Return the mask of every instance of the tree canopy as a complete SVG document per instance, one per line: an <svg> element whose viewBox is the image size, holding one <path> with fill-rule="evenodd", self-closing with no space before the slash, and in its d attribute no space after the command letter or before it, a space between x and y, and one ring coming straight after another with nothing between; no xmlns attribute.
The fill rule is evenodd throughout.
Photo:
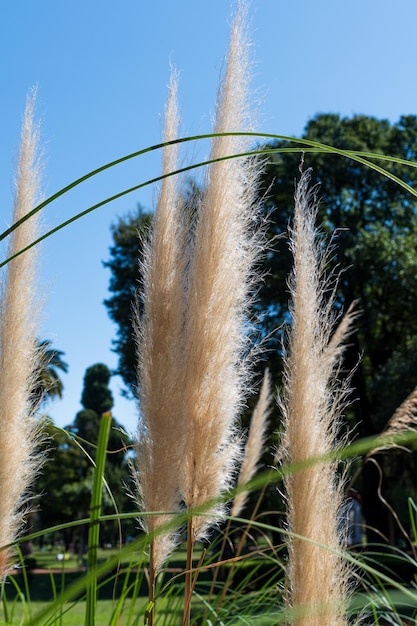
<svg viewBox="0 0 417 626"><path fill-rule="evenodd" d="M379 394L378 385L383 368L388 367L391 359L407 348L417 332L415 317L417 290L417 255L414 244L417 227L417 219L414 200L407 191L390 180L354 161L337 155L308 153L304 155L305 167L313 168L313 177L320 186L321 205L318 219L331 252L331 262L341 270L337 304L341 309L356 300L361 313L348 360L350 366L356 363L360 354L364 356L354 378L360 401L354 409L356 417L364 421L366 434L379 431L394 407L388 405L385 416L375 417L373 408ZM278 152L270 155L265 166L260 192L263 208L269 215L269 232L271 239L277 237L265 259L266 276L257 307L263 312L262 321L264 333L274 332L270 347L277 350L267 353L273 362L276 377L279 369L280 334L278 330L288 318L288 291L286 285L291 259L286 240L287 228L292 216L294 184L301 158L300 152ZM136 383L134 348L131 331L131 305L139 278L138 258L141 244L138 232L145 232L152 215L139 207L137 211L120 220L113 228L114 245L110 249L110 259L104 264L112 271L109 288L113 296L104 302L110 316L117 325L117 338L113 346L119 357L118 371L131 391ZM308 123L302 137L344 149L378 153L406 159L415 159L417 152L417 116L402 116L397 124L365 116L343 118L335 114L319 114ZM393 164L388 168L412 186L417 177L415 169ZM276 142L271 147L276 149L292 147L288 142Z"/></svg>
<svg viewBox="0 0 417 626"><path fill-rule="evenodd" d="M416 201L409 192L388 178L354 160L333 154L311 152L306 148L303 168L313 168L312 178L319 186L320 206L317 220L323 235L323 245L329 250L329 266L336 267L340 273L335 307L340 313L355 301L359 313L354 333L346 350L346 371L352 371L353 402L347 416L356 435L367 436L381 432L394 411L417 384L417 360L415 356L417 341L417 250L416 246L417 224ZM292 259L287 244L288 225L292 219L294 186L301 160L300 144L278 141L269 146L275 150L266 160L258 197L268 218L271 247L265 258L264 267L266 276L256 307L260 311L263 336L268 337L266 359L278 387L281 380L282 325L290 320L287 281ZM131 303L138 279L137 258L140 244L136 233L147 227L151 215L140 209L120 221L113 227L114 244L110 250L110 259L105 265L111 269L110 291L114 294L105 303L111 317L117 324L117 338L114 347L119 356L119 372L130 391L135 387L134 348L131 331ZM348 150L379 154L413 161L417 161L417 116L402 116L396 124L363 115L343 118L336 114L318 114L307 123L302 138ZM376 496L379 477L368 468L364 474L365 505L368 522L380 527L381 505ZM417 180L417 169L393 162L373 160L415 188Z"/></svg>
<svg viewBox="0 0 417 626"><path fill-rule="evenodd" d="M38 347L41 356L40 361L40 367L36 374L34 388L32 394L34 407L40 403L44 403L55 398L62 398L64 386L60 376L59 371L66 373L68 370L68 364L62 358L65 352L53 348L51 340L46 339L42 340L38 340Z"/></svg>
<svg viewBox="0 0 417 626"><path fill-rule="evenodd" d="M110 250L110 259L103 264L110 269L111 275L109 287L112 297L104 301L110 317L117 324L117 337L113 342L113 347L119 358L117 372L121 377L126 385L127 395L133 396L136 383L135 360L135 347L132 337L132 325L131 321L132 305L138 284L139 276L138 258L141 254L140 249L143 240L138 235L144 235L150 223L151 214L139 206L136 213L132 213L121 219L112 227L113 244Z"/></svg>
<svg viewBox="0 0 417 626"><path fill-rule="evenodd" d="M84 384L81 399L81 403L85 409L94 411L97 415L101 416L105 412L110 411L113 406L113 399L112 394L108 386L111 377L111 373L108 367L101 363L88 367L84 376Z"/></svg>
<svg viewBox="0 0 417 626"><path fill-rule="evenodd" d="M395 353L402 352L417 333L415 313L417 301L417 285L415 236L417 228L416 203L407 191L387 178L355 161L333 154L305 154L305 166L313 168L313 177L320 186L321 204L317 220L326 236L327 245L331 245L331 262L341 270L337 303L342 308L356 301L360 315L357 321L357 330L347 354L347 364L352 367L362 358L355 371L353 384L358 401L353 407L356 420L362 424L364 436L378 432L391 414L393 406L386 406L387 413L375 421L375 407L379 393L377 381ZM286 279L290 262L285 236L293 205L293 182L300 159L300 154L277 153L272 155L266 166L261 191L265 195L264 208L272 211L270 233L279 236L274 250L267 259L268 276L261 294L261 304L269 313L266 321L270 330L279 327L288 315ZM415 159L417 151L417 116L402 117L397 124L364 116L341 118L337 115L318 115L307 124L303 138L346 149L377 153L405 159ZM388 168L412 186L417 179L416 169L397 165ZM273 148L284 147L284 142L278 142ZM412 389L403 388L404 397Z"/></svg>
<svg viewBox="0 0 417 626"><path fill-rule="evenodd" d="M330 264L341 272L337 291L336 308L344 310L355 301L359 315L356 321L356 328L345 353L346 371L352 371L352 403L347 414L353 432L364 437L380 433L396 409L417 384L417 363L413 349L417 340L417 319L415 315L417 300L416 246L417 222L416 203L414 197L402 187L356 161L332 154L305 153L303 166L313 168L313 178L319 185L321 203L317 220L324 234L323 245L329 246ZM300 154L275 152L267 162L260 192L264 198L264 209L272 210L270 236L278 236L273 250L266 259L269 273L260 296L260 306L266 308L265 330L279 329L288 318L288 292L286 282L291 259L286 241L287 225L291 218L293 202L293 182L300 159ZM375 153L415 161L417 154L417 116L404 116L395 124L362 115L347 119L336 115L318 115L307 124L303 138L344 149ZM361 488L368 529L368 540L380 541L382 536L392 534L387 510L378 494L381 474L376 464L368 463L363 468ZM406 484L416 468L413 455L399 465L392 454L384 454L381 462L385 475L383 491L388 499L393 501L399 478ZM415 188L417 179L416 169L389 162L375 161ZM276 362L271 368L279 385L281 335L277 331L271 345L271 359ZM288 147L288 143L278 142L271 147L277 148Z"/></svg>
<svg viewBox="0 0 417 626"><path fill-rule="evenodd" d="M48 417L45 422L44 428L48 437L45 445L47 457L43 473L38 478L35 485L35 493L40 494L38 516L38 524L44 528L54 525L88 517L93 483L93 465L91 461L95 459L95 448L98 438L101 416L113 407L113 399L108 384L112 373L106 365L99 363L87 368L84 378L84 384L81 399L84 408L77 413L73 422L64 430L57 428ZM105 472L106 482L111 493L104 492L103 509L105 513L114 513L115 504L120 512L132 510L133 503L126 493L125 485L129 483L130 475L126 453L131 440L113 416L109 438ZM65 531L65 542L78 545L81 552L85 541L85 528ZM118 540L118 530L114 524L106 523L103 527L103 539L113 542ZM134 528L134 523L124 525L124 533L132 534Z"/></svg>

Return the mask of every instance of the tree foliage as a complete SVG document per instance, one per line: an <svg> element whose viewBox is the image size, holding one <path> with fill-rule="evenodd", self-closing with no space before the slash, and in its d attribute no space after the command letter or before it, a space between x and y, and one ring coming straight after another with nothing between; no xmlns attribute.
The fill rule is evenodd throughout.
<svg viewBox="0 0 417 626"><path fill-rule="evenodd" d="M374 434L381 428L373 420L374 407L379 392L376 379L395 353L403 350L417 331L415 313L417 301L417 254L414 242L417 229L417 216L413 199L407 191L390 180L352 160L329 154L305 154L305 166L313 168L313 176L320 187L321 204L318 219L331 247L331 262L341 270L336 306L343 308L356 301L361 314L357 321L357 330L347 355L348 366L353 366L363 356L354 376L354 385L359 401L353 407L356 420L361 423L364 435ZM288 316L286 279L290 258L285 239L293 203L293 182L300 159L300 154L275 153L266 166L261 194L265 194L264 208L272 210L271 235L280 235L274 250L267 260L269 272L261 297L261 304L267 308L269 329L278 328ZM341 118L337 115L318 115L307 124L303 137L345 149L379 153L405 159L415 159L417 152L417 116L402 117L397 124L364 116ZM416 169L391 164L388 168L412 186L417 179ZM279 149L283 142L273 145Z"/></svg>
<svg viewBox="0 0 417 626"><path fill-rule="evenodd" d="M417 216L415 198L396 183L354 160L327 153L305 152L303 166L313 168L313 180L319 184L321 200L318 219L323 235L323 245L328 247L330 265L341 271L335 302L336 312L342 312L354 301L360 314L346 353L346 371L352 370L353 403L347 416L356 435L367 436L381 432L395 409L417 384L417 361L414 348L417 344L417 250L415 244L417 232ZM271 248L265 259L265 280L256 305L260 312L267 350L266 359L278 387L281 379L282 327L289 320L287 280L291 264L287 233L293 210L294 183L300 166L300 144L279 141L270 146L275 151L266 161L259 193L265 214L269 216L269 233ZM343 118L336 114L319 114L308 122L302 138L348 150L376 153L413 161L417 161L417 116L402 116L396 124L363 115ZM150 215L140 208L137 213L122 219L113 229L114 244L110 250L110 260L105 264L111 271L110 291L114 294L105 303L118 328L115 349L119 356L119 371L130 391L135 387L134 347L131 338L131 303L137 282L138 231L148 226ZM379 473L368 466L363 475L364 501L368 522L380 528L387 520L378 496ZM417 169L386 161L377 161L411 186L416 186ZM392 474L389 455L383 455L387 476ZM407 471L414 471L411 459ZM294 152L279 150L294 147Z"/></svg>
<svg viewBox="0 0 417 626"><path fill-rule="evenodd" d="M412 348L417 342L417 320L415 313L417 303L416 242L417 226L416 202L407 191L387 178L353 160L330 154L308 154L304 158L304 167L313 167L313 177L320 186L321 203L318 218L324 234L324 245L328 245L332 264L341 271L335 309L344 310L354 301L360 313L345 356L346 370L352 370L352 404L348 413L354 433L369 436L381 432L394 411L417 384L417 363ZM291 258L286 243L286 232L293 205L293 182L301 155L276 152L268 161L261 190L264 195L265 210L272 210L271 237L278 236L274 250L267 260L269 274L261 294L261 306L266 308L265 324L268 331L280 328L289 317L286 279ZM307 124L303 137L339 148L376 153L415 161L417 154L417 116L403 116L397 124L364 116L341 118L337 115L318 115ZM361 488L367 524L378 532L368 531L368 540L381 541L381 536L392 536L392 521L378 494L382 476L382 491L388 499L400 479L391 453L379 457L380 467L373 463L365 464ZM383 161L383 165L410 185L415 186L417 176L416 169ZM271 355L275 362L271 367L279 384L281 335L278 329L271 344ZM412 456L402 464L403 479L414 472L414 462ZM289 147L287 143L277 142L273 148ZM405 375L399 377L398 364Z"/></svg>
<svg viewBox="0 0 417 626"><path fill-rule="evenodd" d="M81 398L84 409L78 412L72 424L68 425L65 430L56 428L51 419L46 419L44 427L48 436L46 461L43 474L38 478L35 487L35 493L42 494L38 505L38 524L43 528L77 519L88 518L93 478L95 451L102 414L113 407L113 399L108 385L111 375L110 371L106 365L99 363L87 368L84 378L84 384ZM112 418L106 463L105 476L110 493L104 492L103 509L104 513L114 513L116 508L121 512L132 510L132 503L126 492L125 485L129 482L130 476L127 458L127 450L130 444L130 439L116 420ZM77 544L81 552L85 541L85 529L67 532L64 538L66 544ZM108 523L103 525L103 540L114 542L118 540L118 530L114 524ZM134 524L128 524L123 532L133 534Z"/></svg>
<svg viewBox="0 0 417 626"><path fill-rule="evenodd" d="M120 219L112 228L113 244L110 250L110 260L103 264L111 270L109 290L113 295L104 302L110 316L117 326L117 337L113 342L113 349L118 354L119 360L117 372L126 384L127 395L134 395L136 382L135 361L135 347L132 337L132 304L138 284L139 269L138 264L138 259L141 253L142 238L138 235L144 235L150 223L151 214L139 206L136 212Z"/></svg>
<svg viewBox="0 0 417 626"><path fill-rule="evenodd" d="M36 374L34 389L32 393L34 405L38 407L39 403L45 403L49 400L57 398L62 398L64 386L60 376L59 371L66 373L68 370L68 364L62 358L65 352L53 348L51 340L46 339L44 340L38 340L38 348L41 354L40 367Z"/></svg>
<svg viewBox="0 0 417 626"><path fill-rule="evenodd" d="M81 403L85 409L93 411L99 416L108 411L113 407L113 399L112 394L108 386L111 377L111 373L108 367L101 363L88 367L84 376L84 385L81 397Z"/></svg>
<svg viewBox="0 0 417 626"><path fill-rule="evenodd" d="M320 186L321 203L318 220L330 246L331 262L341 269L340 283L337 295L337 306L340 310L356 300L361 314L358 320L358 328L348 355L349 368L357 363L360 354L364 356L354 376L359 401L354 408L355 418L361 421L366 434L378 432L384 420L390 417L391 407L375 421L372 409L379 395L378 382L393 356L402 352L417 333L415 318L417 291L417 253L415 247L417 220L414 201L408 192L390 180L354 161L333 154L305 154L305 167L313 167L313 177ZM276 152L267 160L260 193L265 212L270 214L269 236L275 240L265 260L266 277L257 306L261 312L264 335L273 332L268 355L274 366L272 370L279 379L279 359L282 323L288 320L288 296L287 281L291 260L287 244L287 228L292 216L294 185L300 162L300 153ZM141 243L137 232L145 232L152 215L139 207L138 212L121 219L113 228L114 245L110 249L110 260L104 264L112 271L109 288L113 295L105 303L110 316L117 325L117 338L113 346L119 357L119 372L130 391L135 387L134 346L131 337L131 306L138 279L138 259ZM404 116L395 124L362 115L344 119L335 114L319 114L307 124L303 138L346 149L379 153L412 160L417 155L417 116ZM416 169L393 164L388 167L410 185L416 184ZM288 142L276 142L271 148L289 148Z"/></svg>

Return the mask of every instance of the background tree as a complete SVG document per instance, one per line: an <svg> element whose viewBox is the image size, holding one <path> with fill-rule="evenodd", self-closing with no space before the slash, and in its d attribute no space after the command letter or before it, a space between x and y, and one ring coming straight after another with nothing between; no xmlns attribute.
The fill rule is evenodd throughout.
<svg viewBox="0 0 417 626"><path fill-rule="evenodd" d="M113 341L114 351L118 354L119 360L116 374L120 375L126 386L126 395L132 397L135 393L136 376L135 369L135 346L132 339L133 333L131 320L132 316L132 305L135 293L138 286L138 257L140 253L141 239L138 235L144 235L150 223L151 213L138 206L137 211L119 220L112 228L113 245L110 249L110 260L104 263L104 266L109 268L111 272L109 291L113 293L112 297L104 301L110 317L117 324L117 338Z"/></svg>
<svg viewBox="0 0 417 626"><path fill-rule="evenodd" d="M37 496L37 507L35 519L36 526L43 529L87 516L91 492L84 480L84 469L82 452L75 444L70 434L56 427L51 418L45 418L44 428L49 440L45 443L47 457L42 474L37 478L34 488L34 492ZM74 546L79 536L79 530L66 529L60 534L67 548ZM58 537L50 537L52 541Z"/></svg>
<svg viewBox="0 0 417 626"><path fill-rule="evenodd" d="M65 352L53 348L51 340L46 339L44 340L38 340L38 344L41 354L40 368L37 373L35 387L33 391L34 403L37 407L40 401L45 403L49 400L57 398L62 399L64 386L60 376L59 371L66 373L68 370L68 364L61 359Z"/></svg>
<svg viewBox="0 0 417 626"><path fill-rule="evenodd" d="M321 201L318 219L324 233L324 245L329 245L332 266L337 265L342 272L335 304L338 311L357 301L360 314L357 320L357 331L352 335L346 354L346 371L353 370L353 402L347 416L356 436L369 436L380 432L396 408L417 384L417 361L414 348L417 344L417 252L415 244L417 232L416 204L408 192L388 179L352 160L335 155L305 153L305 167L313 167L313 180L320 184ZM281 330L283 323L289 321L287 280L291 264L287 241L287 228L293 213L294 184L301 157L299 152L272 153L265 164L263 181L259 193L266 214L270 214L269 235L273 243L265 259L266 278L256 306L261 313L262 332L268 339L266 361L278 387L281 379ZM346 119L334 114L319 114L308 122L302 137L344 149L379 153L416 161L417 155L417 116L403 116L396 124L361 115ZM148 223L151 216L140 208L138 212L122 220L113 228L114 245L110 250L110 261L105 264L112 272L110 288L114 295L105 304L118 327L118 338L114 349L119 355L119 371L128 387L133 388L135 377L134 350L131 339L131 302L136 283L138 245L137 232ZM390 534L390 517L378 497L379 472L372 463L366 465L361 486L367 523L386 535ZM385 474L383 489L389 500L401 470L404 482L413 483L405 477L415 471L412 454L399 465L394 453L384 453L380 458ZM417 169L382 163L408 183L415 186L417 179ZM292 147L287 142L275 142L271 148ZM369 539L381 541L380 535L369 530ZM275 431L280 416L276 408Z"/></svg>
<svg viewBox="0 0 417 626"><path fill-rule="evenodd" d="M369 407L374 401L371 391L370 382L380 367L416 333L416 323L414 317L417 277L415 270L416 256L413 242L417 225L415 205L409 193L394 183L356 162L328 154L309 154L305 156L305 165L313 168L313 176L320 185L321 207L318 219L329 238L336 232L332 262L337 263L342 271L337 303L341 308L358 299L361 312L354 346L350 352L351 363L356 363L359 353L365 354L355 379L361 402L353 408L367 434L375 432ZM264 205L266 210L272 210L271 235L280 235L276 245L266 262L269 274L261 294L261 305L268 311L264 323L268 330L276 329L286 318L288 294L286 280L290 257L286 243L286 229L292 213L293 195L293 182L300 158L300 154L275 154L270 157L265 173L261 194L266 194ZM363 116L342 119L337 115L319 115L308 123L302 137L346 149L372 151L404 158L415 158L417 147L417 118L413 116L402 117L397 125ZM415 169L396 166L394 171L412 185L417 177ZM273 146L279 148L284 143L278 143Z"/></svg>
<svg viewBox="0 0 417 626"><path fill-rule="evenodd" d="M111 373L108 367L101 363L88 367L84 376L84 385L81 397L81 403L85 409L93 411L99 416L106 412L110 411L113 406L113 399L112 394L108 386L111 377Z"/></svg>
<svg viewBox="0 0 417 626"><path fill-rule="evenodd" d="M113 398L108 386L111 375L109 368L100 362L86 369L81 399L84 409L77 413L73 423L64 430L56 428L51 420L47 420L45 428L50 436L48 444L48 459L45 465L43 475L39 477L35 489L35 493L42 493L39 503L38 523L43 528L77 519L88 518L93 478L93 466L88 456L94 460L95 450L102 414L113 407ZM120 512L127 512L133 510L132 502L126 493L125 485L131 481L127 458L127 451L131 441L118 422L112 418L105 472L105 476L111 495L104 491L103 512L113 514L115 505ZM85 542L85 533L78 528L74 531L68 530L64 538L67 546L71 544L81 550ZM117 542L119 537L116 524L104 523L102 537L104 541ZM135 533L135 522L123 524L123 532L125 536ZM80 444L75 443L74 434Z"/></svg>
<svg viewBox="0 0 417 626"><path fill-rule="evenodd" d="M313 176L320 185L321 204L318 220L327 236L328 244L333 236L332 263L338 265L342 272L335 306L340 309L357 300L360 314L346 354L346 368L354 370L352 383L354 401L348 415L356 433L366 437L381 431L395 409L417 384L417 362L410 348L417 340L417 320L415 313L417 302L417 252L415 244L417 231L416 205L409 193L396 184L352 160L329 154L305 154L305 167L313 167ZM272 210L271 236L279 235L274 250L266 261L270 272L261 295L261 305L268 311L264 321L267 332L278 327L288 318L286 278L290 262L285 233L292 209L294 176L300 159L300 154L277 153L272 155L266 168L261 194L265 194L264 210ZM341 118L337 115L318 115L307 124L303 137L340 148L378 153L415 161L417 150L417 117L402 116L397 124L364 116ZM368 539L381 541L380 531L388 537L392 520L378 497L379 471L373 463L364 467L362 490L366 521L378 531L368 530ZM391 453L379 457L385 473L383 489L388 498L394 484L398 484L391 471ZM416 169L391 164L388 168L411 185L416 185ZM402 361L408 374L400 380L395 374L395 364ZM278 331L272 343L271 355L279 356L280 336ZM395 387L395 394L386 402L387 390ZM414 472L414 462L410 456L407 471ZM277 359L272 371L276 374L281 370ZM272 146L277 148L289 145L280 142Z"/></svg>
<svg viewBox="0 0 417 626"><path fill-rule="evenodd" d="M111 391L108 386L111 376L109 368L105 364L99 363L87 368L84 378L84 384L81 397L81 402L84 408L82 411L78 412L71 428L78 436L87 442L86 447L94 459L94 446L97 441L101 418L102 414L111 410L113 406L113 399ZM107 462L114 468L123 465L125 452L130 441L122 426L113 417L111 427L108 444L108 448L114 452L118 450L120 452L109 455Z"/></svg>

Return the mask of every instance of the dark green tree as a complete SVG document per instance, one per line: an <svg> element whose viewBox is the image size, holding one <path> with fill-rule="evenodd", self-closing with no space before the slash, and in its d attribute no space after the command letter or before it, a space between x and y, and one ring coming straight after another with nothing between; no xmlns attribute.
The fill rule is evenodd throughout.
<svg viewBox="0 0 417 626"><path fill-rule="evenodd" d="M102 414L112 410L113 404L113 399L111 391L108 386L111 378L111 372L105 364L99 363L88 367L85 373L81 401L84 409L77 413L71 430L83 440L82 444L87 453L94 459L95 455L95 446L98 436ZM107 483L119 511L132 510L131 499L127 496L125 486L130 480L130 475L126 453L131 444L130 439L121 426L113 416L109 435L105 474ZM91 474L91 464L85 455L81 461L82 479L86 480ZM109 524L103 526L103 531L109 538L115 530L115 525ZM114 513L114 505L109 498L104 504L105 513Z"/></svg>
<svg viewBox="0 0 417 626"><path fill-rule="evenodd" d="M94 459L94 446L97 441L101 418L102 414L112 410L113 404L113 399L111 391L108 386L111 376L109 368L105 364L99 363L87 368L84 378L84 384L81 397L81 402L84 409L77 413L71 430L87 443L86 448ZM113 416L110 432L108 446L112 452L106 461L114 467L123 465L127 446L131 444L129 438L124 432L122 427Z"/></svg>
<svg viewBox="0 0 417 626"><path fill-rule="evenodd" d="M61 399L63 395L63 390L64 386L60 376L59 371L66 373L68 370L68 364L61 359L65 352L53 348L51 340L38 340L38 346L41 356L41 366L36 375L35 384L33 392L34 405L36 406L40 403L45 403L49 400L57 398Z"/></svg>
<svg viewBox="0 0 417 626"><path fill-rule="evenodd" d="M51 418L44 418L43 429L46 436L43 446L46 460L41 473L36 480L33 491L37 501L35 520L36 528L46 529L59 524L64 524L73 520L87 517L91 491L83 478L85 471L82 452L75 444L70 434L56 427ZM64 529L60 535L64 540L67 547L74 543L79 531L71 529ZM41 542L45 541L41 537Z"/></svg>
<svg viewBox="0 0 417 626"><path fill-rule="evenodd" d="M390 180L352 160L330 154L305 154L305 167L312 167L316 182L320 184L321 205L318 218L328 242L334 235L331 261L341 269L337 305L342 308L357 300L361 313L348 355L349 365L356 364L359 354L364 355L355 373L356 396L360 399L352 409L365 435L379 432L381 426L373 423L373 409L378 392L375 386L376 376L387 363L394 353L402 350L417 332L414 312L417 298L417 284L415 239L417 220L414 199L408 192ZM266 263L269 273L261 294L261 305L266 309L265 325L268 330L278 328L288 317L288 293L286 282L291 261L286 240L287 226L292 214L294 181L300 160L300 154L277 153L272 155L265 170L261 194L265 194L264 208L272 211L270 234L278 237L273 253L269 253ZM308 123L303 138L346 149L377 152L395 157L415 159L417 152L417 118L413 116L404 117L396 124L364 116L342 119L337 115L319 115ZM395 173L412 185L417 181L416 169L397 166L389 166ZM277 143L273 147L288 147L288 143Z"/></svg>
<svg viewBox="0 0 417 626"><path fill-rule="evenodd" d="M347 415L356 436L369 436L380 432L398 405L417 384L417 361L413 355L413 346L417 345L417 251L416 247L417 219L415 198L397 184L351 159L329 154L309 152L306 145L303 168L312 167L314 180L320 185L321 202L318 219L323 235L323 245L329 248L329 265L338 267L341 272L336 302L336 311L343 311L355 300L360 314L346 353L346 371L353 370L353 403ZM259 192L263 210L269 217L270 249L266 255L264 267L266 275L257 306L266 342L266 358L277 385L281 384L282 324L290 321L287 281L292 264L287 234L293 211L294 182L298 174L301 158L300 145L282 141L269 146L276 150L266 161ZM334 114L319 114L307 124L302 138L348 150L370 152L417 161L417 116L403 116L396 124L361 115L346 119ZM114 346L119 356L119 371L130 390L135 388L134 346L131 337L131 305L137 282L138 231L148 224L150 215L140 209L137 214L127 216L113 228L114 244L110 250L110 261L105 264L111 271L110 291L114 294L105 303L111 317L118 325L118 338ZM364 468L362 489L367 522L385 534L389 533L389 517L378 496L379 474L372 463ZM412 186L417 184L417 169L376 160ZM408 375L397 375L399 362ZM390 463L390 455L384 454L381 461L386 465ZM380 539L379 535L369 532L369 539ZM384 482L385 494L392 486ZM275 431L279 416L277 408Z"/></svg>
<svg viewBox="0 0 417 626"><path fill-rule="evenodd" d="M110 250L110 260L103 264L111 270L109 290L113 295L104 302L110 317L117 324L117 339L113 341L113 348L119 358L118 367L116 373L121 376L126 386L126 394L132 396L135 392L136 381L135 362L135 346L132 337L132 305L138 285L139 273L138 259L141 253L142 239L149 226L151 214L139 206L136 212L120 219L112 228L113 244Z"/></svg>
<svg viewBox="0 0 417 626"><path fill-rule="evenodd" d="M108 386L111 377L111 373L108 367L102 363L98 363L87 368L84 377L84 385L81 397L81 403L85 409L93 411L100 416L104 413L111 410L113 406L113 399L112 394Z"/></svg>
<svg viewBox="0 0 417 626"><path fill-rule="evenodd" d="M47 420L45 424L46 433L49 437L46 447L48 457L42 475L38 478L34 490L36 494L42 494L39 500L38 524L44 529L54 525L88 517L93 479L93 464L102 414L110 410L113 405L113 399L108 385L112 374L105 364L95 364L86 370L82 395L83 410L78 412L73 423L66 427L66 431L56 428L51 420ZM127 496L125 486L130 480L127 453L131 443L129 437L118 422L112 418L107 454L105 472L106 483L110 492L104 491L103 509L105 513L123 512L131 511L133 507L132 499ZM85 545L86 529L81 529L64 531L64 539L67 544L77 544L80 549ZM118 525L110 522L102 525L102 541L118 542ZM123 524L123 534L133 534L135 530L135 522Z"/></svg>
<svg viewBox="0 0 417 626"><path fill-rule="evenodd" d="M397 184L353 160L334 155L305 153L304 167L313 167L313 176L320 187L321 204L318 217L324 234L323 245L329 245L331 264L339 267L341 274L337 297L337 308L341 310L356 300L360 314L356 322L357 329L346 352L346 368L353 371L352 385L354 402L348 414L357 434L365 437L381 432L394 410L417 384L417 363L409 348L417 341L417 321L415 314L417 303L417 252L415 244L417 231L416 204L412 195ZM269 274L261 294L261 304L266 310L265 331L278 328L289 319L287 277L291 262L286 239L287 225L292 216L294 181L300 161L300 153L277 153L271 156L266 167L261 191L265 211L272 210L270 236L279 236L266 262ZM397 124L364 116L341 118L337 115L318 115L307 124L303 137L343 149L372 152L415 161L417 154L417 116L403 116ZM378 496L380 473L376 465L369 463L364 467L362 488L365 514L368 524L386 536L390 535L390 517ZM417 181L416 169L382 162L389 170L414 187ZM280 334L278 330L271 344L272 371L279 375ZM408 374L399 380L395 373L395 364L402 361ZM390 464L390 454L378 458L383 467ZM380 535L369 530L368 539L381 541ZM387 390L396 388L390 402L385 402ZM272 146L277 149L290 147L288 143L278 142ZM383 490L388 493L392 486L383 478ZM414 463L410 457L409 472L414 471ZM386 471L386 478L393 472Z"/></svg>

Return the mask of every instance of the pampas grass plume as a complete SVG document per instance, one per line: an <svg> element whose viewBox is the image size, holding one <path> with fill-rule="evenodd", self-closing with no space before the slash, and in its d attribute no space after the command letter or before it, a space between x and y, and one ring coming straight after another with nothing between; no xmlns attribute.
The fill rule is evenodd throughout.
<svg viewBox="0 0 417 626"><path fill-rule="evenodd" d="M35 418L33 402L31 396L36 370L39 366L40 356L36 341L39 321L39 309L36 297L36 249L33 248L8 263L1 285L0 352L0 548L11 543L21 527L28 504L28 489L40 465L41 459L35 452L39 431L39 421ZM34 123L35 89L28 97L22 126L20 151L16 181L13 222L17 222L34 208L38 199L41 172L38 157L39 127ZM38 219L36 214L11 233L8 256L12 256L31 243L36 237L38 229ZM0 576L5 574L11 554L10 550L1 550L0 555Z"/></svg>
<svg viewBox="0 0 417 626"><path fill-rule="evenodd" d="M248 313L254 276L253 270L260 248L258 235L253 233L258 211L254 203L256 183L259 170L256 162L248 157L215 162L209 168L204 192L199 206L193 246L191 253L184 327L184 350L181 362L183 399L182 419L187 423L186 440L181 476L181 490L187 509L191 511L205 506L226 491L231 484L240 454L240 444L236 429L237 419L249 385L250 363L245 357L248 329ZM245 25L246 13L245 2L240 2L232 25L229 51L225 73L219 90L214 133L238 132L249 129L248 103L249 51ZM216 159L248 151L248 137L226 135L213 138L211 158ZM210 525L224 509L220 506L214 506L203 516L194 516L192 522L192 541L202 538Z"/></svg>
<svg viewBox="0 0 417 626"><path fill-rule="evenodd" d="M138 349L138 384L141 415L136 445L137 461L133 473L139 496L141 509L148 512L178 512L180 500L178 478L183 436L177 371L182 321L183 293L183 235L180 202L175 177L166 177L162 183L149 241L144 243L144 254L142 266L143 287L141 298L145 306L142 315L138 301L135 308L135 333ZM176 138L178 129L177 96L177 78L173 72L169 88L169 96L165 113L165 143ZM175 545L175 534L171 531L155 535L152 541L152 566L157 573ZM177 145L172 145L164 147L163 164L163 173L167 174L177 168ZM153 533L173 516L158 515L143 518L143 526L147 532Z"/></svg>
<svg viewBox="0 0 417 626"><path fill-rule="evenodd" d="M395 436L408 432L415 431L417 424L417 386L407 397L396 410L386 425L381 435L382 438L387 438L387 441L371 449L367 454L365 458L366 460L376 453L396 447L401 447L395 441ZM394 437L393 442L389 441L390 436Z"/></svg>
<svg viewBox="0 0 417 626"><path fill-rule="evenodd" d="M337 333L333 334L334 321L332 317L331 301L324 299L329 283L320 275L324 264L315 229L317 206L314 190L309 190L310 171L303 173L296 189L294 222L290 235L294 264L290 285L292 299L291 310L292 321L288 352L285 357L283 411L285 426L281 444L280 454L284 461L301 467L286 475L285 482L288 505L288 526L293 535L288 541L289 555L287 578L287 600L292 617L291 623L297 626L341 626L346 623L345 618L348 571L342 555L343 539L338 532L338 518L342 503L342 482L337 480L336 463L327 459L336 448L340 413L346 390L338 387L335 379L342 352L342 345L350 324L344 323L340 325ZM334 295L334 289L330 289L330 296Z"/></svg>

